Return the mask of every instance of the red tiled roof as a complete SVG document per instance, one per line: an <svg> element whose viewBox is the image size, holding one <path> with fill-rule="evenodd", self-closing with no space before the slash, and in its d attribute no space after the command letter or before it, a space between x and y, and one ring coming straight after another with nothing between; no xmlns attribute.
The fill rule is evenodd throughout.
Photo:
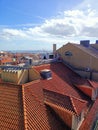
<svg viewBox="0 0 98 130"><path fill-rule="evenodd" d="M95 81L88 80L89 84L94 88L98 88L98 83Z"/></svg>
<svg viewBox="0 0 98 130"><path fill-rule="evenodd" d="M58 115L69 128L73 127L72 126L72 113L65 109L61 106L56 105L56 104L45 101L45 104L50 107L54 110L57 115L58 113Z"/></svg>
<svg viewBox="0 0 98 130"><path fill-rule="evenodd" d="M72 81L72 84L80 90L87 95L92 99L92 93L93 89L97 89L98 87L98 83L97 82L86 79L80 78L82 77L76 77L78 78L73 77L71 81Z"/></svg>
<svg viewBox="0 0 98 130"><path fill-rule="evenodd" d="M27 130L53 130L51 129L55 130L59 129L60 130L67 130L65 126L63 126L61 122L54 116L53 115L47 108L46 110L46 106L44 104L43 98L44 100L42 88L41 84L37 83L35 83L27 86L24 85L22 89L23 89L24 96L23 98L24 104L25 114L26 112L25 117L25 128L27 128Z"/></svg>
<svg viewBox="0 0 98 130"><path fill-rule="evenodd" d="M50 69L52 72L52 79L50 80L45 80L41 79L40 81L33 82L26 84L22 85L22 87L19 85L12 85L7 83L3 84L4 83L0 84L0 98L3 100L0 100L0 128L7 130L15 129L18 130L22 129L29 130L68 130L65 125L60 118L56 118L58 117L51 109L51 107L55 109L55 111L58 111L60 117L60 115L65 121L65 117L62 112L66 112L65 111L65 108L78 113L86 106L86 110L90 109L89 108L89 104L91 103L91 100L85 95L75 87L73 85L70 78L74 76L79 77L64 65L61 63L53 63L55 64L47 65L42 65L38 67L33 67L40 72L43 69ZM59 99L64 101L64 100L67 94L69 96L67 102L65 103L69 104L63 107L66 107L63 109L62 105L66 105L61 102L56 102L56 99L58 99L58 97L55 98L55 103L53 102L47 102L48 106L44 104L44 100L43 89L46 89L54 93L57 93L57 95L60 95ZM94 111L95 108L97 113L97 109L96 105L92 107L91 116ZM71 124L71 120L68 120L69 124ZM85 100L86 102L87 100L87 106L86 104ZM53 98L52 101L54 101ZM85 128L85 123L84 126Z"/></svg>
<svg viewBox="0 0 98 130"><path fill-rule="evenodd" d="M76 114L79 115L85 107L87 102L83 100L81 100L77 98L71 96L65 95L60 94L49 90L44 89L43 92L44 90L45 101L49 102L50 103L56 104L56 105L66 109L70 111L72 114Z"/></svg>
<svg viewBox="0 0 98 130"><path fill-rule="evenodd" d="M14 85L6 84L0 84L0 129L3 130L24 130L24 124L23 111L22 102L21 91L21 87L16 85L12 86Z"/></svg>
<svg viewBox="0 0 98 130"><path fill-rule="evenodd" d="M71 80L72 82L72 84L80 90L91 98L92 98L92 93L93 89L94 89L98 88L98 83L94 81L91 81L87 79L84 79L80 77L75 78L75 77Z"/></svg>
<svg viewBox="0 0 98 130"><path fill-rule="evenodd" d="M53 63L55 64L50 64L38 66L33 67L39 72L44 69L50 69L52 72L52 79L50 80L45 80L41 79L41 83L43 88L46 89L56 92L60 93L61 94L70 95L80 99L86 100L88 101L89 99L75 87L73 86L72 81L71 81L73 77L77 77L75 78L79 77L79 76L64 65L65 64L59 63Z"/></svg>
<svg viewBox="0 0 98 130"><path fill-rule="evenodd" d="M71 80L74 85L75 85L83 87L81 86L85 87L92 88L98 88L98 83L96 81L92 81L88 79L84 79L80 77L75 78L77 77L72 77L72 80Z"/></svg>
<svg viewBox="0 0 98 130"><path fill-rule="evenodd" d="M57 129L62 130L68 130L66 127L59 118L55 117L57 116L50 111L44 104L43 90L42 89L38 84L39 81L35 82L34 80L34 83L27 84L22 86L13 84L4 83L0 84L0 122L0 129L5 130L26 130L53 130Z"/></svg>
<svg viewBox="0 0 98 130"><path fill-rule="evenodd" d="M7 57L3 56L2 58L1 56L0 64L7 63L8 62L12 62L12 58L11 57Z"/></svg>
<svg viewBox="0 0 98 130"><path fill-rule="evenodd" d="M84 86L79 85L81 86L77 85L75 85L76 87L80 89L80 90L91 98L92 98L92 88Z"/></svg>
<svg viewBox="0 0 98 130"><path fill-rule="evenodd" d="M92 101L85 95L75 87L73 85L72 78L75 79L73 78L77 79L81 77L79 77L76 73L73 72L64 65L61 63L55 63L57 64L45 65L46 66L42 65L37 67L38 66L34 67L38 72L39 72L44 69L50 69L52 72L52 79L50 80L45 80L41 79L41 82L38 84L42 84L40 85L45 89L55 92L56 92L60 94L67 95L72 95L70 96L75 97L74 101L76 104L74 105L78 107L76 108L79 109L81 109L81 105L79 105L77 101L79 100L80 98L80 100L84 100L87 101L88 105L86 107L85 111L86 113L85 112L86 116L88 112L90 115L89 108L90 110L90 106L89 105L92 104ZM81 78L81 79L82 80L78 79L80 80L76 83L81 84L83 85L85 82L86 87L87 85L91 87L88 88L92 88L92 86L90 86L89 82L88 82ZM49 106L50 104L50 102L47 102ZM51 105L53 108L53 103ZM91 114L92 116L92 112L91 110ZM86 126L84 124L84 126L82 128ZM78 100L76 99L78 98ZM97 108L96 106L95 108ZM81 110L77 110L79 111ZM55 108L56 110L56 107Z"/></svg>
<svg viewBox="0 0 98 130"><path fill-rule="evenodd" d="M95 120L96 120L98 113L98 98L94 103L86 118L83 123L79 129L80 130L91 130Z"/></svg>

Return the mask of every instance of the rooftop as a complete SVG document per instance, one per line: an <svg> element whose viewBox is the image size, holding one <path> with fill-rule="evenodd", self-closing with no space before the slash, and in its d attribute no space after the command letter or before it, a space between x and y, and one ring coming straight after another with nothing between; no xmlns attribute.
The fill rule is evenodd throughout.
<svg viewBox="0 0 98 130"><path fill-rule="evenodd" d="M11 130L11 129L16 130L20 130L18 129L24 130L24 125L23 125L24 123L23 112L22 99L22 95L21 86L14 85L14 86L10 84L0 84L0 129Z"/></svg>
<svg viewBox="0 0 98 130"><path fill-rule="evenodd" d="M70 69L63 64L61 63L52 63L54 64L49 64L37 66L33 67L40 73L40 71L44 69L48 69L52 71L52 79L48 81L43 79L44 78L41 78L41 82L38 83L38 85L42 85L44 89L50 90L56 92L57 92L64 95L70 95L77 98L84 100L89 101L89 98L80 91L75 87L73 86L72 82L72 78L75 79L73 78L77 79L77 77L80 77Z"/></svg>
<svg viewBox="0 0 98 130"><path fill-rule="evenodd" d="M83 100L81 100L77 98L67 95L60 94L49 90L44 89L44 93L45 97L44 98L45 102L51 103L61 107L68 111L69 109L69 113L70 111L72 115L73 114L79 115L83 109L84 108L85 108L87 102ZM79 106L81 107L78 107Z"/></svg>
<svg viewBox="0 0 98 130"><path fill-rule="evenodd" d="M76 78L77 80L78 75L61 63L51 63L53 64L49 64L37 66L32 67L37 71L40 72L41 70L48 69L52 71L52 79L50 80L46 80L42 78L39 80L33 81L26 84L20 85L11 84L7 83L1 83L0 86L0 99L1 97L0 104L0 128L7 130L15 129L17 130L21 129L29 130L33 129L34 130L69 130L69 129L65 124L63 120L59 116L63 117L61 113L61 116L60 113L67 111L69 111L70 115L72 114L76 114L77 115L81 112L82 108L85 108L85 111L87 115L87 117L84 121L82 127L81 125L81 130L88 130L89 126L88 125L87 129L82 129L86 127L87 123L90 124L90 121L94 122L92 121L96 118L94 117L96 116L89 116L93 114L96 115L97 111L98 112L97 108L97 104L98 103L94 102L92 107L92 102L88 96L87 96L83 93L76 87L74 87L72 82L72 78ZM59 115L58 115L54 112L52 108L53 108L58 111ZM87 120L88 117L88 122L85 120ZM93 110L95 109L96 111Z"/></svg>

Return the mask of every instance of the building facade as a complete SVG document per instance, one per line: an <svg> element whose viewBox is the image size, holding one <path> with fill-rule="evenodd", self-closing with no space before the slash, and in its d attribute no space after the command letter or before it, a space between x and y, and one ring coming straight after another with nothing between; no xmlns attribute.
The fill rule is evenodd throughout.
<svg viewBox="0 0 98 130"><path fill-rule="evenodd" d="M69 43L65 45L58 49L57 52L65 63L66 64L70 66L74 69L74 71L81 75L82 77L89 78L89 79L98 81L98 49L97 51L98 44L89 44L89 46L85 46L80 44L75 44Z"/></svg>

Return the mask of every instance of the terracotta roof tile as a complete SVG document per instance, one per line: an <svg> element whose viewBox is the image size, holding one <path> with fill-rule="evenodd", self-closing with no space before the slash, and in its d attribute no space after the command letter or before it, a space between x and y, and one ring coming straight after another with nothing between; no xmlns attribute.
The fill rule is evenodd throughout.
<svg viewBox="0 0 98 130"><path fill-rule="evenodd" d="M65 124L67 124L67 125L70 129L72 126L72 112L69 112L66 108L65 110L62 106L56 105L56 104L45 101L45 104L53 109L58 116L62 119ZM68 130L68 129L67 128L67 130Z"/></svg>
<svg viewBox="0 0 98 130"><path fill-rule="evenodd" d="M78 75L65 66L64 64L60 63L53 63L55 64L50 64L38 66L33 67L39 72L44 69L50 69L52 72L52 79L50 80L45 80L41 79L41 83L43 88L56 92L60 93L61 94L70 95L80 99L83 99L88 101L89 100L87 96L82 93L75 87L73 85L71 79L72 81L72 77L76 77L77 79Z"/></svg>
<svg viewBox="0 0 98 130"><path fill-rule="evenodd" d="M88 80L89 84L94 88L98 88L98 82L94 81Z"/></svg>
<svg viewBox="0 0 98 130"><path fill-rule="evenodd" d="M23 86L24 96L24 105L26 113L25 117L26 115L25 122L27 123L26 126L27 130L32 130L30 129L37 130L48 130L52 129L55 130L59 129L62 130L66 130L66 127L61 125L63 124L54 116L53 115L49 110L47 110L45 105L44 104L43 92L41 84L37 83L35 83L27 86Z"/></svg>
<svg viewBox="0 0 98 130"><path fill-rule="evenodd" d="M77 115L78 115L86 108L87 102L84 100L79 99L74 97L71 97L72 103L73 106Z"/></svg>
<svg viewBox="0 0 98 130"><path fill-rule="evenodd" d="M90 99L79 90L75 87L73 85L70 78L73 77L78 77L78 76L64 65L61 63L56 63L52 64L42 65L38 67L33 67L39 72L43 69L50 69L52 72L52 76L53 76L51 80L45 80L41 79L40 81L35 81L27 84L21 85L23 86L5 83L0 84L0 99L1 97L0 104L0 128L6 130L23 130L21 129L30 130L69 130L66 126L63 121L67 120L66 119L64 115L63 117L63 112L65 112L65 107L71 114L70 110L76 113L82 112L81 111L86 105L86 110L90 109L89 108L89 104L91 104L92 103ZM44 104L44 100L43 89L47 89L47 90L52 92L53 93L51 96L47 98L48 102L47 101L48 106ZM97 109L97 101L96 104L92 107L90 112L88 112L88 120L91 121L92 114L96 115ZM71 124L71 120L68 121L68 126L72 125ZM55 112L58 112L59 116L62 117L61 120ZM54 92L56 97L55 100L53 100ZM86 123L82 123L84 124L84 126L80 128L85 128ZM66 104L65 105L63 101L66 100ZM55 111L54 111L50 108L52 107ZM96 112L94 114L94 108ZM56 96L56 94L61 96ZM67 97L67 100L64 98ZM82 129L85 130L89 130L87 129ZM87 101L87 106L86 104ZM69 114L68 117L69 119Z"/></svg>
<svg viewBox="0 0 98 130"><path fill-rule="evenodd" d="M94 123L94 120L95 122L97 117L98 111L98 98L94 103L87 116L86 117L86 118L83 123L79 129L80 130L89 130L94 129L92 127Z"/></svg>
<svg viewBox="0 0 98 130"><path fill-rule="evenodd" d="M80 77L75 78L77 77L72 77L72 79L71 80L74 85L86 87L91 88L98 88L98 82L89 80L90 79L84 79Z"/></svg>
<svg viewBox="0 0 98 130"><path fill-rule="evenodd" d="M44 89L43 92L44 90L44 94L45 98L44 96L45 100L44 98L45 101L56 105L68 110L73 114L75 114L79 115L86 106L87 102L83 100L81 100L77 98L67 95L63 95L56 92L55 92L48 90Z"/></svg>
<svg viewBox="0 0 98 130"><path fill-rule="evenodd" d="M74 85L85 94L89 96L91 99L92 97L92 88L91 87L87 87L82 85L83 86L79 85Z"/></svg>
<svg viewBox="0 0 98 130"><path fill-rule="evenodd" d="M22 102L21 91L21 87L16 85L12 86L14 85L4 84L0 84L0 129L9 130L13 129L14 130L20 130L18 129L24 130L23 115L23 110L21 102Z"/></svg>

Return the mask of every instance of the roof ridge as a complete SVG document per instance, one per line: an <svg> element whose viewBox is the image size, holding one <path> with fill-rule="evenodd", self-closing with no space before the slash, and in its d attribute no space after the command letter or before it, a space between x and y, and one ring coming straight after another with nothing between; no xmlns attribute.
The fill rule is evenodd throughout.
<svg viewBox="0 0 98 130"><path fill-rule="evenodd" d="M76 107L75 106L73 101L73 99L72 99L73 97L71 97L70 95L67 94L61 94L57 92L55 92L50 90L47 90L47 89L42 89L46 91L50 91L50 92L55 93L65 97L68 97L71 103L72 106L72 110L71 111L73 111L75 114L78 114ZM64 107L64 109L67 109L68 110L67 108ZM47 102L47 101L46 101ZM70 111L70 110L69 111Z"/></svg>
<svg viewBox="0 0 98 130"><path fill-rule="evenodd" d="M80 101L81 102L87 103L87 101L82 99L80 99L74 96L70 96L73 98Z"/></svg>
<svg viewBox="0 0 98 130"><path fill-rule="evenodd" d="M72 103L74 109L77 115L78 115L78 112L74 102L73 99L77 100L82 103L85 103L86 105L87 101L77 98L73 96L70 96L70 99Z"/></svg>
<svg viewBox="0 0 98 130"><path fill-rule="evenodd" d="M55 93L56 93L65 97L65 96L76 99L82 102L86 103L88 102L82 99L76 98L78 97L73 96L63 93L61 95L61 93L50 90L49 90L45 88L43 88L43 91L47 91L50 92L48 91Z"/></svg>
<svg viewBox="0 0 98 130"><path fill-rule="evenodd" d="M64 93L60 93L56 91L51 90L46 88L43 88L43 92L46 91L58 94L64 96L70 97L70 95Z"/></svg>
<svg viewBox="0 0 98 130"><path fill-rule="evenodd" d="M27 122L26 111L25 100L24 89L24 85L22 85L22 97L23 109L24 121L24 126L25 130L27 130Z"/></svg>
<svg viewBox="0 0 98 130"><path fill-rule="evenodd" d="M90 82L93 82L88 79L87 80L88 82L91 86L91 87L95 88L95 86Z"/></svg>
<svg viewBox="0 0 98 130"><path fill-rule="evenodd" d="M78 114L77 110L73 101L73 99L70 95L70 100L74 109L75 113Z"/></svg>

